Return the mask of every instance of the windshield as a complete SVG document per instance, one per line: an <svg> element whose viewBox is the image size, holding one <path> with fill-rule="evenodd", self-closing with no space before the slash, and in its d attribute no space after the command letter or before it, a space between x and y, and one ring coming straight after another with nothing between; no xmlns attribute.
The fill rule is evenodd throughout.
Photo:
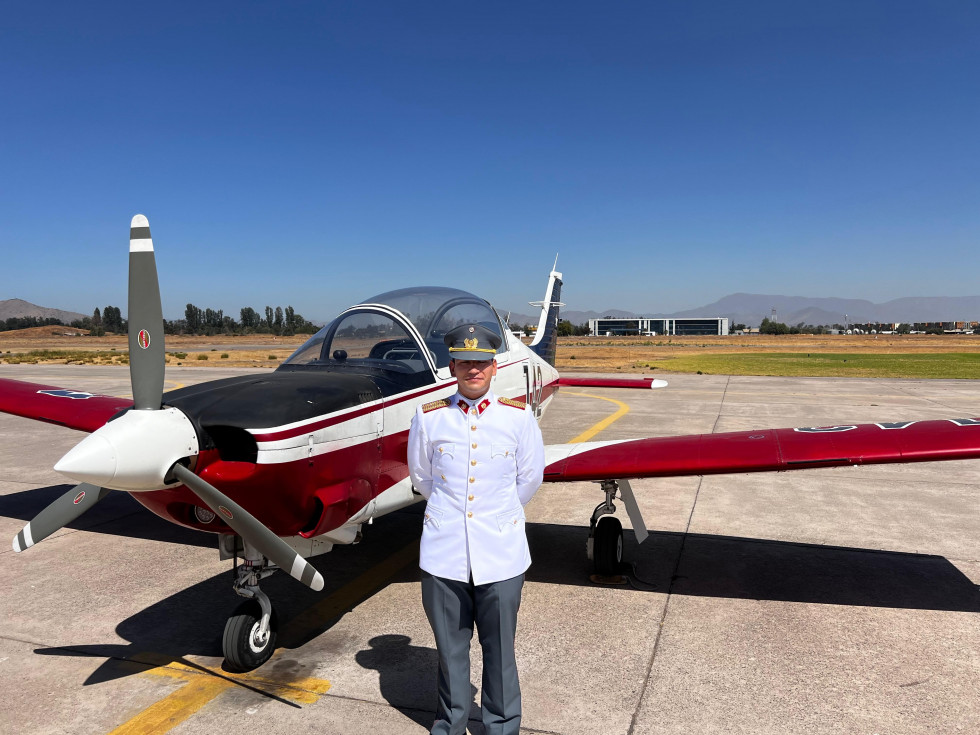
<svg viewBox="0 0 980 735"><path fill-rule="evenodd" d="M416 373L429 371L422 349L417 342L401 324L389 315L369 309L350 311L340 316L322 329L287 359L284 365L360 365L404 372Z"/></svg>
<svg viewBox="0 0 980 735"><path fill-rule="evenodd" d="M498 317L487 302L468 292L446 287L416 287L387 292L368 299L362 303L384 304L398 310L410 320L422 336L428 349L435 355L437 367L446 367L449 363L448 349L443 342L444 335L454 327L465 324L479 324L489 329L501 337L501 346L497 349L498 354L507 351L507 346Z"/></svg>
<svg viewBox="0 0 980 735"><path fill-rule="evenodd" d="M444 287L419 287L392 291L372 297L361 303L384 305L401 313L412 323L424 339L424 346L420 346L398 320L369 306L357 307L343 314L323 328L288 358L284 365L308 365L367 364L390 368L401 372L427 369L423 349L427 349L439 368L449 366L449 352L442 339L448 331L462 324L480 324L502 337L498 353L506 352L507 346L499 318L487 302L465 291Z"/></svg>

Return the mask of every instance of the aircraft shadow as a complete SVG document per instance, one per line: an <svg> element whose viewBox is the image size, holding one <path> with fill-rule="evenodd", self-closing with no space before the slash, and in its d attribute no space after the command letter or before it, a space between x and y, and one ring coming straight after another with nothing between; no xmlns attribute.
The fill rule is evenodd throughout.
<svg viewBox="0 0 980 735"><path fill-rule="evenodd" d="M663 594L965 612L980 612L980 589L944 557L708 535L655 532L642 546L626 531L624 556L636 566L626 574L635 577L635 589ZM144 662L147 666L176 661L192 665L187 656L221 657L221 639L224 622L241 600L231 592L232 576L228 571L192 585L148 607L118 624L116 631L129 645L80 645L34 649L39 655L90 656L107 659L84 683L98 684L143 670L120 662ZM340 546L313 561L325 580L324 592L316 593L280 573L262 582L276 606L283 630L277 645L286 650L297 649L330 629L343 615L390 584L417 582L420 573L413 557L399 573L362 588L355 597L308 616L325 598L345 588L384 560L418 540L422 508L417 506L392 514L376 526L366 528L365 541L357 546ZM435 653L398 636L382 636L372 641L372 648L357 654L360 665L380 670L383 697L400 709L412 709L428 699L419 699L418 680L424 683L429 700L436 670ZM534 563L526 575L529 582L566 585L590 585L591 563L585 559L586 527L554 524L529 524L528 533ZM136 522L128 518L129 534L145 538L156 522L166 523L147 512ZM428 726L432 709L407 715ZM300 664L295 677L309 676ZM302 615L303 626L289 625Z"/></svg>
<svg viewBox="0 0 980 735"><path fill-rule="evenodd" d="M636 566L623 572L641 579L636 588L679 595L965 612L980 612L980 588L948 560L940 556L723 536L654 531L644 544L638 545L632 531L624 532L624 560ZM533 524L528 532L533 562L526 579L555 584L583 584L591 570L583 552L587 529L549 524Z"/></svg>
<svg viewBox="0 0 980 735"><path fill-rule="evenodd" d="M136 501L130 494L123 492L112 492L80 517L66 525L67 529L109 534L115 536L144 539L202 547L216 547L217 543L213 534L207 534L180 526L158 517ZM0 516L22 520L25 524L34 518L51 503L74 488L75 484L58 484L0 496Z"/></svg>

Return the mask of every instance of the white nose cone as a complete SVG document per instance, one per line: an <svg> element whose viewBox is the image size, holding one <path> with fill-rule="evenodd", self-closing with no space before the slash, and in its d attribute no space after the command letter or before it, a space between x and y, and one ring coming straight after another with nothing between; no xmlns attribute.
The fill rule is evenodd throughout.
<svg viewBox="0 0 980 735"><path fill-rule="evenodd" d="M188 418L174 407L158 410L131 410L111 421L83 440L55 465L56 470L76 480L87 482L99 487L130 492L150 491L177 484L165 481L170 468L179 460L197 455L199 450L196 432Z"/></svg>
<svg viewBox="0 0 980 735"><path fill-rule="evenodd" d="M104 487L110 483L116 472L117 463L115 450L112 443L102 436L94 434L84 439L64 456L53 468L57 471L79 482L87 482L98 487Z"/></svg>

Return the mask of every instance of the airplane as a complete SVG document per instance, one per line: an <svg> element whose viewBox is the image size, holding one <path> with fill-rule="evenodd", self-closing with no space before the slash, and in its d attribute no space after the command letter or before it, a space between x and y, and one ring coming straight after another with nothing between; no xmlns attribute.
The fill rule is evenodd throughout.
<svg viewBox="0 0 980 735"><path fill-rule="evenodd" d="M0 411L89 433L55 465L55 470L80 483L36 515L12 541L13 551L22 552L74 521L113 490L129 493L150 511L173 523L217 535L220 559L234 561L234 591L245 599L226 621L221 646L227 668L244 672L261 666L274 652L278 626L275 609L259 583L279 569L318 592L324 579L308 559L361 539L361 526L422 500L409 478L406 462L407 431L418 404L450 396L457 390L442 335L459 324L480 323L501 335L494 394L524 403L539 419L563 386L651 389L666 387L664 380L561 377L555 368L562 274L552 267L534 338L527 346L511 332L488 302L466 291L443 287L406 288L374 296L341 312L271 373L225 378L163 393L165 358L162 311L153 244L146 216L136 215L131 221L129 273L129 345L132 400L0 378ZM980 458L980 417L959 419L793 428L547 445L544 482L595 481L604 497L590 518L587 552L599 576L614 576L622 564L623 532L614 501L622 501L640 544L648 534L629 481L636 478L784 470L853 465Z"/></svg>

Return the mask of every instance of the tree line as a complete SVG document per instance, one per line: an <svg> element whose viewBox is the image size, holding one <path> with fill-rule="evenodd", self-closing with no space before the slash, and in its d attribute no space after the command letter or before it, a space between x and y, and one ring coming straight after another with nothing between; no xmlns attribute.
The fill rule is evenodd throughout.
<svg viewBox="0 0 980 735"><path fill-rule="evenodd" d="M184 319L164 320L163 325L165 334L210 336L222 334L230 335L263 334L286 336L315 333L319 327L295 312L292 306L265 307L264 316L251 307L241 308L239 321L219 310L198 307L188 302L185 309ZM109 305L102 309L96 308L92 315L71 322L68 326L88 331L91 336L103 336L108 333L128 334L128 320L123 318L119 307ZM0 331L47 326L66 326L63 321L55 318L23 317L12 317L0 322Z"/></svg>

